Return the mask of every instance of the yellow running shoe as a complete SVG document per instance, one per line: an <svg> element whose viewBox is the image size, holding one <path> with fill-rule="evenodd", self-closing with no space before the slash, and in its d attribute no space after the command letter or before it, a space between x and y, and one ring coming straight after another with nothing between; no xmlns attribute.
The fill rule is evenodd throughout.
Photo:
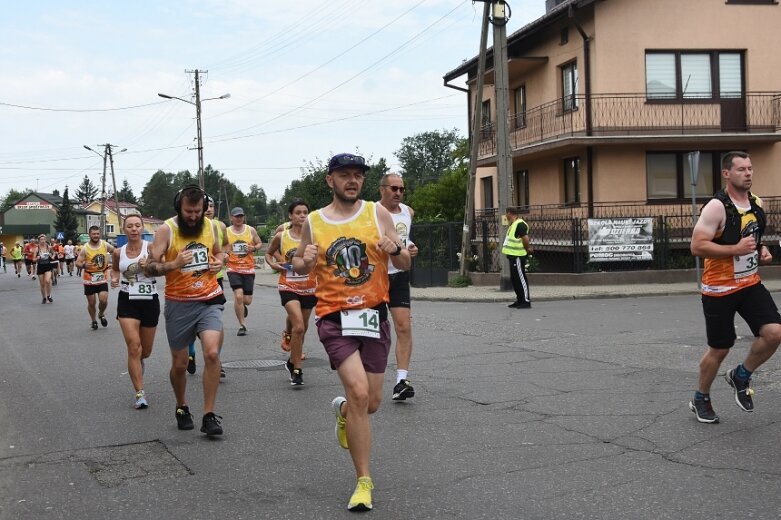
<svg viewBox="0 0 781 520"><path fill-rule="evenodd" d="M353 511L368 511L372 509L372 499L371 492L374 487L371 477L365 477L359 477L355 490L348 505L348 510Z"/></svg>
<svg viewBox="0 0 781 520"><path fill-rule="evenodd" d="M336 417L335 434L340 446L345 449L348 449L348 444L346 432L346 420L341 412L341 407L343 403L346 403L346 398L339 396L332 400L332 407Z"/></svg>

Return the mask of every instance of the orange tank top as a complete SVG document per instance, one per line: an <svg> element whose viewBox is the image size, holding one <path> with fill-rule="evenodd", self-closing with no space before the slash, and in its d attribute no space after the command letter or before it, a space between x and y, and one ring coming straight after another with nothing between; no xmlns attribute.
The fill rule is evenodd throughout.
<svg viewBox="0 0 781 520"><path fill-rule="evenodd" d="M83 281L84 285L98 285L107 283L105 272L108 268L108 249L105 241L101 240L97 248L93 248L89 242L84 245L85 259L85 266L82 273ZM89 267L87 263L92 263L96 267Z"/></svg>
<svg viewBox="0 0 781 520"><path fill-rule="evenodd" d="M236 233L232 230L232 226L227 228L227 234L229 245L227 265L227 271L242 274L254 274L255 270L254 255L247 250L247 246L252 244L252 239L251 228L245 224L244 229L241 233Z"/></svg>
<svg viewBox="0 0 781 520"><path fill-rule="evenodd" d="M376 213L376 203L367 201L361 201L361 206L356 214L344 220L336 221L325 216L318 210L308 215L312 243L318 246L318 256L315 269L318 301L315 311L318 318L341 310L371 308L388 301L389 278L387 272L388 255L377 248L381 234Z"/></svg>
<svg viewBox="0 0 781 520"><path fill-rule="evenodd" d="M193 261L179 269L166 273L165 299L175 301L207 301L222 294L222 290L218 284L216 274L209 271L209 260L213 255L213 249L216 238L214 234L212 220L204 218L204 224L201 234L196 237L183 237L180 232L175 218L171 218L165 221L171 231L171 235L169 247L164 256L166 262L173 261L182 249L193 250Z"/></svg>
<svg viewBox="0 0 781 520"><path fill-rule="evenodd" d="M705 258L702 280L702 294L710 296L724 296L761 282L758 270L758 250L747 255L722 258ZM757 221L756 216L747 209L736 208L741 216L741 236ZM761 201L757 196L756 203L761 206ZM722 235L720 231L716 238Z"/></svg>
<svg viewBox="0 0 781 520"><path fill-rule="evenodd" d="M307 275L299 275L292 271L291 265L293 256L295 256L300 240L290 236L289 227L282 232L280 244L280 254L283 259L283 265L287 268L280 272L278 287L278 291L293 292L300 295L314 295L317 286L317 282L314 270Z"/></svg>

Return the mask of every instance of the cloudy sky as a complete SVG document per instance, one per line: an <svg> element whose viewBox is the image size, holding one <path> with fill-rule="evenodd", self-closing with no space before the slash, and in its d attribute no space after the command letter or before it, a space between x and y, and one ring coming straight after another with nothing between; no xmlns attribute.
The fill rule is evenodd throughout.
<svg viewBox="0 0 781 520"><path fill-rule="evenodd" d="M482 4L464 0L300 0L288 3L263 0L182 0L175 2L134 1L130 2L36 0L17 3L0 18L0 116L3 122L0 143L0 198L11 189L63 190L67 183L73 192L86 174L98 186L103 160L83 147L87 145L102 153L105 142L127 150L114 156L118 186L126 178L137 196L155 170L197 172L195 106L180 101L160 99L158 92L193 100L193 76L184 70L205 69L200 98L229 97L202 102L203 159L246 192L253 183L262 187L270 198L279 198L290 181L300 176L302 166L341 151L359 152L376 160L383 156L394 170L399 166L395 153L403 138L425 131L456 127L466 136L466 94L442 86L442 75L478 53ZM510 0L513 15L507 30L509 34L544 14L544 0Z"/></svg>

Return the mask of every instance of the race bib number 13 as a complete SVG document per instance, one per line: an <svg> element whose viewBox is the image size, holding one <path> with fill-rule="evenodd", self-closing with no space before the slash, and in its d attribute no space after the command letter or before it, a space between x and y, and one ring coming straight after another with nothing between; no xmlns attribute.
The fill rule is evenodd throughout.
<svg viewBox="0 0 781 520"><path fill-rule="evenodd" d="M380 326L379 311L372 309L359 309L355 310L347 310L341 312L342 336L362 336L376 339L380 339Z"/></svg>
<svg viewBox="0 0 781 520"><path fill-rule="evenodd" d="M188 272L208 270L209 266L208 261L208 249L204 247L200 247L191 250L193 254L192 259L190 262L181 268L181 272Z"/></svg>

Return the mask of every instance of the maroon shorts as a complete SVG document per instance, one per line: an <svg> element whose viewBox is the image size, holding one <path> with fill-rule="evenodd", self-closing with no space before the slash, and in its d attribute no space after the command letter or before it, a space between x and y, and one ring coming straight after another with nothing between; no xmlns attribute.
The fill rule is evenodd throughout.
<svg viewBox="0 0 781 520"><path fill-rule="evenodd" d="M330 361L332 369L336 369L346 359L356 351L360 353L361 360L366 371L370 373L384 373L386 368L391 345L389 321L384 319L380 324L380 338L376 339L360 336L341 336L341 324L327 319L319 319L316 324L319 337L325 349Z"/></svg>

